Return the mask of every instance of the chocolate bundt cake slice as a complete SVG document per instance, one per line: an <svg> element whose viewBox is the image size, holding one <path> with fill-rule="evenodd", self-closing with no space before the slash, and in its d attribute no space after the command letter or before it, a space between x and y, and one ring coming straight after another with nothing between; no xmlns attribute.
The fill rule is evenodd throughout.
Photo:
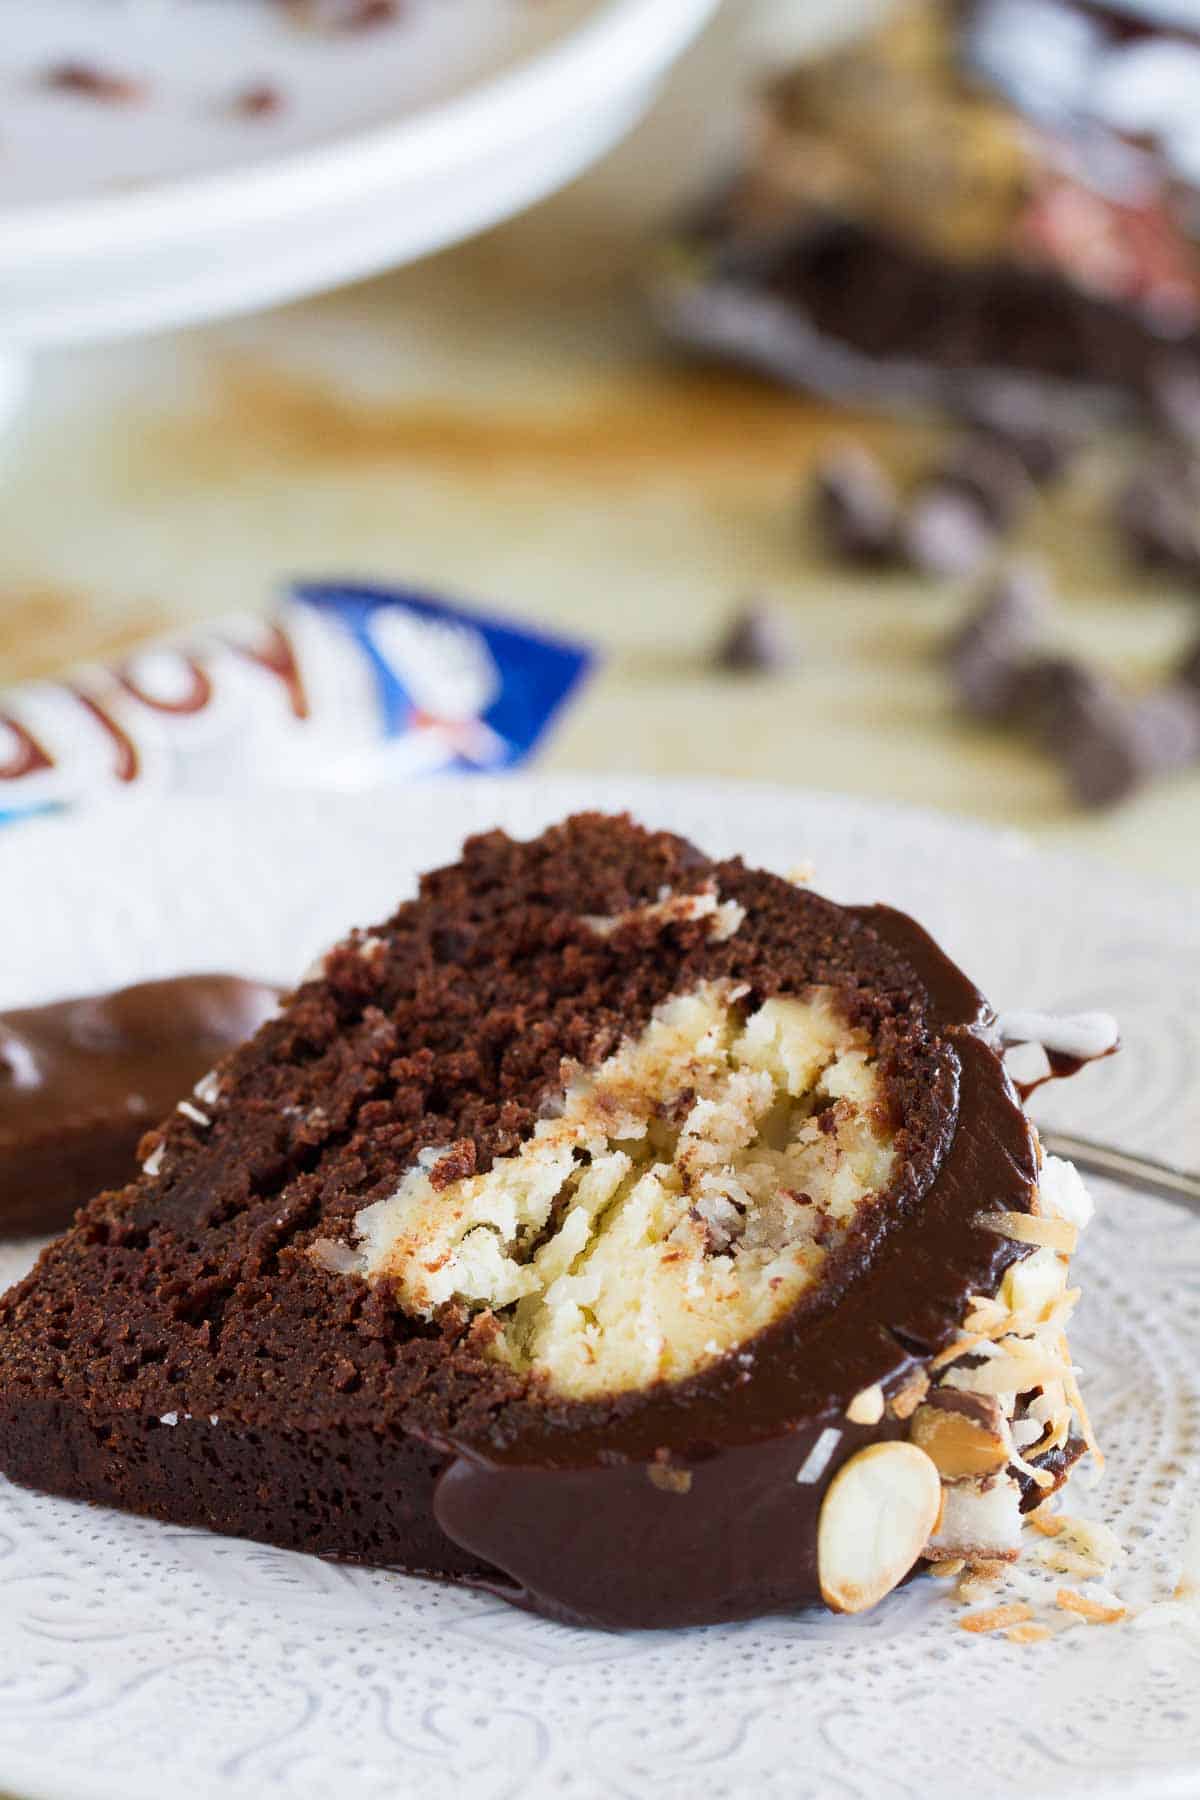
<svg viewBox="0 0 1200 1800"><path fill-rule="evenodd" d="M925 1558L1017 1555L1022 1513L1055 1488L1090 1438L1062 1329L1073 1300L1065 1275L1082 1209L1073 1170L1046 1162L1001 1063L992 1014L976 990L909 918L881 907L847 907L624 819L585 814L523 845L498 832L476 838L382 926L352 936L140 1146L140 1178L93 1201L0 1306L0 1470L35 1488L307 1551L470 1581L572 1622L649 1626L723 1620L820 1602L848 1612L871 1606Z"/></svg>

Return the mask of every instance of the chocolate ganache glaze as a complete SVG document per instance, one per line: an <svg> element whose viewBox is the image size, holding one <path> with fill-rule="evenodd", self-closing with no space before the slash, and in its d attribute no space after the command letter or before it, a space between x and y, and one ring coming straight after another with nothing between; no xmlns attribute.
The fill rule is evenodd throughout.
<svg viewBox="0 0 1200 1800"><path fill-rule="evenodd" d="M118 1186L132 1177L137 1142L222 1055L253 1032L277 1006L278 991L261 983L221 973L149 981L108 993L0 1014L0 1235L46 1235L68 1223L74 1210L102 1189Z"/></svg>
<svg viewBox="0 0 1200 1800"><path fill-rule="evenodd" d="M995 1291L1007 1266L1028 1252L977 1223L983 1211L1029 1212L1037 1186L1034 1137L997 1052L992 1011L981 994L911 918L885 907L845 908L845 914L904 958L924 996L925 1021L941 1039L932 1076L933 1102L920 1148L904 1171L894 1227L848 1244L838 1269L818 1294L728 1358L686 1381L620 1397L616 1407L508 1408L492 1434L463 1443L437 1483L433 1510L445 1534L512 1580L508 1597L573 1624L662 1627L728 1620L818 1603L817 1524L825 1494L839 1468L868 1443L906 1434L906 1424L887 1410L875 1425L854 1424L845 1415L856 1394L879 1383L887 1400L956 1335L971 1295ZM1076 1441L1057 1474L1083 1449Z"/></svg>

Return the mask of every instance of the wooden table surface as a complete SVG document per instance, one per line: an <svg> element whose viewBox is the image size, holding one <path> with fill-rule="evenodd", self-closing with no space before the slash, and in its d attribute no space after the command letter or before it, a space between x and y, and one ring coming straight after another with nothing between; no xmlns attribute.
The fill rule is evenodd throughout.
<svg viewBox="0 0 1200 1800"><path fill-rule="evenodd" d="M800 500L806 468L832 436L862 436L901 466L919 462L933 441L929 428L848 417L742 377L691 366L663 352L637 288L645 232L712 161L729 130L729 17L692 56L653 117L605 166L523 219L415 268L321 301L188 334L44 357L28 412L0 445L0 682L53 671L73 659L118 651L158 627L261 603L287 574L348 574L425 583L587 636L603 651L604 666L543 752L545 768L755 777L954 810L1145 871L1200 883L1200 772L1159 785L1117 810L1090 816L1073 806L1052 763L1023 742L960 722L936 660L939 642L970 601L966 591L898 576L865 579L829 565L809 537ZM1166 583L1130 582L1095 504L1106 471L1095 465L1032 521L1028 540L1049 557L1062 591L1061 639L1140 682L1153 678L1200 626L1200 605ZM731 678L712 669L707 653L733 606L750 594L768 595L786 611L800 650L796 668L784 676Z"/></svg>

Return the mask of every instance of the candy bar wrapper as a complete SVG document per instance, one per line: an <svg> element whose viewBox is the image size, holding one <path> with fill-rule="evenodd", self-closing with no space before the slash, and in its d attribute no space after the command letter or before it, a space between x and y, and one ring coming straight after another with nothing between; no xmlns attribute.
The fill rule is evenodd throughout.
<svg viewBox="0 0 1200 1800"><path fill-rule="evenodd" d="M31 682L0 692L0 824L98 802L130 802L160 793L221 793L246 783L350 791L447 771L493 772L520 764L529 754L593 660L587 647L413 591L301 581L264 617L238 616L151 642L112 667L88 666L56 680Z"/></svg>

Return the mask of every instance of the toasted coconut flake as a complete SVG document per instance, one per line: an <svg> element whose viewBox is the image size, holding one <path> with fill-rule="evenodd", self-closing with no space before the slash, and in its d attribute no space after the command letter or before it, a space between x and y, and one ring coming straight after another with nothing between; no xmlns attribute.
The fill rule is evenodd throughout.
<svg viewBox="0 0 1200 1800"><path fill-rule="evenodd" d="M1026 1514L1027 1523L1042 1535L1048 1538L1056 1537L1063 1531L1066 1521L1065 1516L1051 1511L1049 1502L1045 1502L1040 1506Z"/></svg>
<svg viewBox="0 0 1200 1800"><path fill-rule="evenodd" d="M1047 1626L1034 1622L1026 1622L1010 1627L1005 1633L1006 1640L1022 1645L1030 1645L1048 1640L1052 1634Z"/></svg>
<svg viewBox="0 0 1200 1800"><path fill-rule="evenodd" d="M1078 1228L1068 1220L1055 1216L1043 1216L1007 1211L997 1211L978 1215L977 1222L981 1227L1016 1242L1049 1248L1068 1255L1075 1251L1078 1238Z"/></svg>
<svg viewBox="0 0 1200 1800"><path fill-rule="evenodd" d="M1115 1623L1126 1617L1127 1609L1122 1605L1108 1605L1069 1588L1059 1588L1056 1594L1056 1605L1061 1609L1076 1615L1091 1623Z"/></svg>
<svg viewBox="0 0 1200 1800"><path fill-rule="evenodd" d="M1004 1604L964 1617L958 1621L961 1629L974 1633L988 1633L1022 1624L1032 1620L1034 1611L1029 1603L1022 1601Z"/></svg>
<svg viewBox="0 0 1200 1800"><path fill-rule="evenodd" d="M1120 1555L1120 1545L1114 1533L1103 1523L1064 1515L1058 1515L1059 1532L1052 1535L1054 1541L1039 1548L1039 1562L1056 1572L1087 1580L1106 1575Z"/></svg>
<svg viewBox="0 0 1200 1800"><path fill-rule="evenodd" d="M969 1332L962 1335L957 1340L940 1351L930 1361L929 1366L930 1372L935 1372L951 1364L966 1355L971 1354L991 1344L990 1336L981 1332Z"/></svg>
<svg viewBox="0 0 1200 1800"><path fill-rule="evenodd" d="M971 1295L968 1302L969 1309L963 1321L963 1329L969 1333L975 1333L988 1337L1001 1334L1009 1325L1011 1314L1006 1306L997 1299L986 1296Z"/></svg>
<svg viewBox="0 0 1200 1800"><path fill-rule="evenodd" d="M1074 1372L1068 1361L1062 1378L1066 1397L1078 1421L1081 1435L1100 1472L1104 1470L1104 1456L1095 1438L1088 1414ZM1062 1349L1069 1359L1065 1336L1062 1340Z"/></svg>
<svg viewBox="0 0 1200 1800"><path fill-rule="evenodd" d="M1003 1355L970 1370L955 1370L948 1384L962 1391L993 1396L1021 1393L1061 1376L1061 1365L1035 1346L1030 1346L1032 1354L1018 1353Z"/></svg>
<svg viewBox="0 0 1200 1800"><path fill-rule="evenodd" d="M991 1582L998 1582L1008 1577L1011 1571L1007 1562L991 1558L975 1559L971 1566L971 1574L978 1579Z"/></svg>
<svg viewBox="0 0 1200 1800"><path fill-rule="evenodd" d="M958 1575L963 1571L966 1565L963 1558L953 1558L931 1563L928 1568L928 1573L936 1579L948 1579Z"/></svg>
<svg viewBox="0 0 1200 1800"><path fill-rule="evenodd" d="M957 1599L967 1604L973 1604L988 1599L998 1584L995 1579L988 1577L977 1577L969 1571L959 1582L955 1591Z"/></svg>
<svg viewBox="0 0 1200 1800"><path fill-rule="evenodd" d="M1044 1491L1053 1490L1056 1484L1056 1478L1049 1470L1028 1461L1014 1448L1009 1459L1012 1465L1036 1486Z"/></svg>

